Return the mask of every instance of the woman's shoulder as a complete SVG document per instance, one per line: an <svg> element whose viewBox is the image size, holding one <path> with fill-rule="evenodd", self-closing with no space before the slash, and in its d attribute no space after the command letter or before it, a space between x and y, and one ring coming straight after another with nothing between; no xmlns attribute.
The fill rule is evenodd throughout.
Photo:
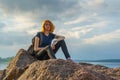
<svg viewBox="0 0 120 80"><path fill-rule="evenodd" d="M39 39L42 34L43 36L43 32L37 32L36 37L39 37Z"/></svg>
<svg viewBox="0 0 120 80"><path fill-rule="evenodd" d="M43 32L37 32L37 34L43 34Z"/></svg>

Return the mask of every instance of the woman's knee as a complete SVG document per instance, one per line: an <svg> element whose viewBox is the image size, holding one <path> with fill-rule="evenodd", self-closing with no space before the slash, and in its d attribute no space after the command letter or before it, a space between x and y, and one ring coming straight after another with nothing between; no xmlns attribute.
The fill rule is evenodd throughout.
<svg viewBox="0 0 120 80"><path fill-rule="evenodd" d="M64 44L65 42L66 41L62 40L57 43L59 44Z"/></svg>

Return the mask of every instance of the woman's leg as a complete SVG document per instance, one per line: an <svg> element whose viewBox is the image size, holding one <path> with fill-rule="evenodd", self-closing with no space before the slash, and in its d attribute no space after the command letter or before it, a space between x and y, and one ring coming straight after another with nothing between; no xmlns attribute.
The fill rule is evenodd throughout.
<svg viewBox="0 0 120 80"><path fill-rule="evenodd" d="M38 60L46 60L50 59L50 58L47 53L48 52L43 52L40 56L36 56Z"/></svg>
<svg viewBox="0 0 120 80"><path fill-rule="evenodd" d="M49 46L48 45L45 49L41 50L38 52L37 52L36 56L44 59L49 57L48 56L50 57L48 58L52 59L56 59L55 55L51 47ZM45 53L46 54L49 55L46 57Z"/></svg>
<svg viewBox="0 0 120 80"><path fill-rule="evenodd" d="M55 49L53 51L55 54L57 52L60 47L61 47L62 50L66 58L66 59L71 57L70 56L70 55L67 48L66 44L64 40L59 41L55 46Z"/></svg>

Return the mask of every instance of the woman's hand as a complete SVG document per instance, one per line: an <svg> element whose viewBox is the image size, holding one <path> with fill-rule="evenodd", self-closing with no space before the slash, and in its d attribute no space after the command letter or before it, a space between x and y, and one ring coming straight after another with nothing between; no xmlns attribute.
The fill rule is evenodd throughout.
<svg viewBox="0 0 120 80"><path fill-rule="evenodd" d="M52 51L53 50L55 49L55 45L53 43L51 47L52 47Z"/></svg>

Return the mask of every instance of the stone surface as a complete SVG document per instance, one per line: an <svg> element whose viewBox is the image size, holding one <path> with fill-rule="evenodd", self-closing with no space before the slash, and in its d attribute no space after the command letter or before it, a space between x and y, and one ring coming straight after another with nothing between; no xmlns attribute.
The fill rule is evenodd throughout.
<svg viewBox="0 0 120 80"><path fill-rule="evenodd" d="M60 59L54 60L56 59L50 59L52 60L40 61L34 62L34 63L30 65L28 69L20 76L18 80L116 80L114 79L113 79L108 76L103 75L97 72L90 69L86 68L83 66L79 64L75 63L74 62Z"/></svg>
<svg viewBox="0 0 120 80"><path fill-rule="evenodd" d="M28 65L29 67L29 64L34 63L32 62L36 61L33 57L28 54L24 49L20 49L15 57L15 59L14 57L12 61L11 61L6 69L5 74L2 76L6 76L2 79L5 80L10 80L15 79L15 80L24 72Z"/></svg>
<svg viewBox="0 0 120 80"><path fill-rule="evenodd" d="M110 68L103 66L99 65L95 65L86 63L76 63L70 60L55 59L51 59L42 61L40 61L30 55L29 55L27 51L23 49L20 49L16 55L5 70L1 70L0 73L0 80L120 80L120 68Z"/></svg>

